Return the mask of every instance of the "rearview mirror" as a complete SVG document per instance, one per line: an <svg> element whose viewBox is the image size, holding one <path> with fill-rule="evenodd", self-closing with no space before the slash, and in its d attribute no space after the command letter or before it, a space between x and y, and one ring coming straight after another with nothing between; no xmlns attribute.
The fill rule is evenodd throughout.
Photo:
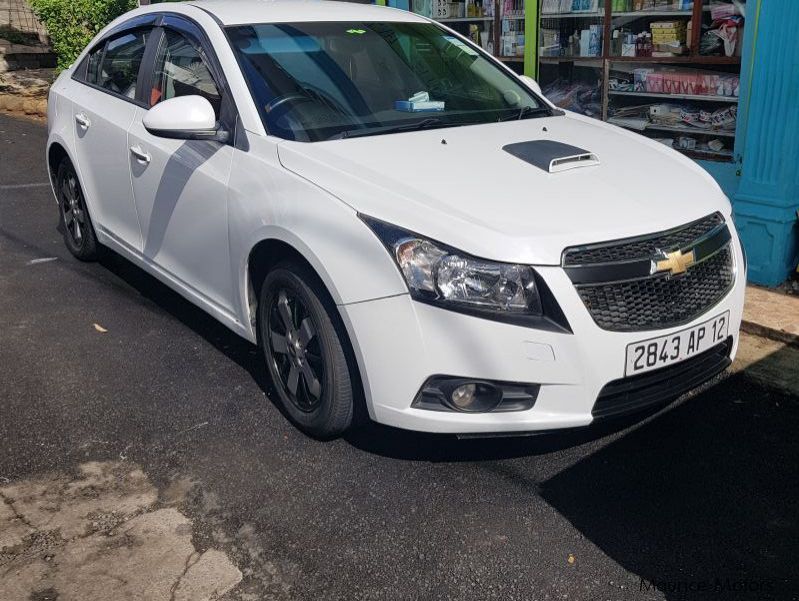
<svg viewBox="0 0 799 601"><path fill-rule="evenodd" d="M143 119L143 124L147 131L156 136L168 138L192 140L212 140L222 142L227 141L228 133L220 128L216 121L214 109L207 99L198 95L191 95L167 99L155 105L146 112Z"/></svg>
<svg viewBox="0 0 799 601"><path fill-rule="evenodd" d="M528 76L524 75L519 75L520 79L530 88L537 94L543 96L542 90L541 90L540 86L536 80Z"/></svg>

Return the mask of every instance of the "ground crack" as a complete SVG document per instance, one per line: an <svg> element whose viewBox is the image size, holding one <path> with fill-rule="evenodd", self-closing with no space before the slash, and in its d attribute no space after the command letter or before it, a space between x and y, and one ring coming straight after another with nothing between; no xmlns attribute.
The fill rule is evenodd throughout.
<svg viewBox="0 0 799 601"><path fill-rule="evenodd" d="M0 499L10 508L16 519L20 520L24 524L30 528L36 530L37 528L14 507L13 501L1 492L0 493Z"/></svg>
<svg viewBox="0 0 799 601"><path fill-rule="evenodd" d="M185 563L184 568L172 586L170 592L170 601L175 601L177 591L183 579L191 567L197 563L202 555L199 551L193 550L188 556ZM193 557L195 561L191 561ZM194 558L195 554L197 558Z"/></svg>

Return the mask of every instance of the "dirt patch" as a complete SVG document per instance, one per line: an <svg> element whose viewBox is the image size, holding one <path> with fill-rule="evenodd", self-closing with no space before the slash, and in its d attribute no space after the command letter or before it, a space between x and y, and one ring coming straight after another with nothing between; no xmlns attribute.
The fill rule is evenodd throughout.
<svg viewBox="0 0 799 601"><path fill-rule="evenodd" d="M52 69L31 69L29 70L10 71L0 74L0 111L16 115L25 115L29 117L40 118L46 117L47 111L47 97L50 85L54 78L54 73Z"/></svg>
<svg viewBox="0 0 799 601"><path fill-rule="evenodd" d="M216 599L237 585L243 576L223 552L213 549L197 550L192 541L192 521L174 507L165 507L158 503L158 492L141 469L128 462L89 462L81 465L76 476L57 473L0 486L0 576L4 601L55 600L61 601L139 598L170 601Z"/></svg>

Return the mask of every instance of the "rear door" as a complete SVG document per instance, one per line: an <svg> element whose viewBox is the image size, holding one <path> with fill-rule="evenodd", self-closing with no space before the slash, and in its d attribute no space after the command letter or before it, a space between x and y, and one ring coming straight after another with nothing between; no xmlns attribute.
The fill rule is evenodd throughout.
<svg viewBox="0 0 799 601"><path fill-rule="evenodd" d="M232 311L234 298L228 237L228 200L227 185L233 154L233 145L212 141L170 139L152 135L145 129L142 121L147 108L167 99L189 95L199 95L208 99L233 140L234 117L229 117L231 99L221 83L221 70L211 64L209 57L211 50L198 26L173 14L163 19L161 28L154 30L159 37L146 84L147 107L137 110L128 133L129 166L135 201L142 230L144 256L212 304L228 312Z"/></svg>
<svg viewBox="0 0 799 601"><path fill-rule="evenodd" d="M96 227L132 250L141 251L142 238L130 180L128 161L127 131L143 102L137 99L138 76L152 29L147 26L134 26L130 29L117 32L105 40L90 53L77 69L73 77L78 83L72 86L72 117L75 134L76 161L91 215Z"/></svg>

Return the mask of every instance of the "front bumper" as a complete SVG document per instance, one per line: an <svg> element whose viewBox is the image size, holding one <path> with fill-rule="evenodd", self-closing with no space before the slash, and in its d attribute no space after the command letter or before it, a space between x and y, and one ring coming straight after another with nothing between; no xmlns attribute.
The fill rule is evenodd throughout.
<svg viewBox="0 0 799 601"><path fill-rule="evenodd" d="M736 238L733 247L737 270L734 286L719 303L689 323L661 330L640 332L612 332L600 329L592 319L564 270L559 267L537 267L567 318L574 333L550 332L482 319L412 301L407 294L339 307L350 334L360 369L370 416L379 423L412 430L455 434L524 432L586 426L594 420L592 410L604 386L624 377L626 347L630 343L683 330L726 311L730 312L730 359L735 356L744 302L745 280L741 247ZM525 411L472 414L411 408L412 401L427 378L437 374L501 381L537 384L541 386L535 406Z"/></svg>

